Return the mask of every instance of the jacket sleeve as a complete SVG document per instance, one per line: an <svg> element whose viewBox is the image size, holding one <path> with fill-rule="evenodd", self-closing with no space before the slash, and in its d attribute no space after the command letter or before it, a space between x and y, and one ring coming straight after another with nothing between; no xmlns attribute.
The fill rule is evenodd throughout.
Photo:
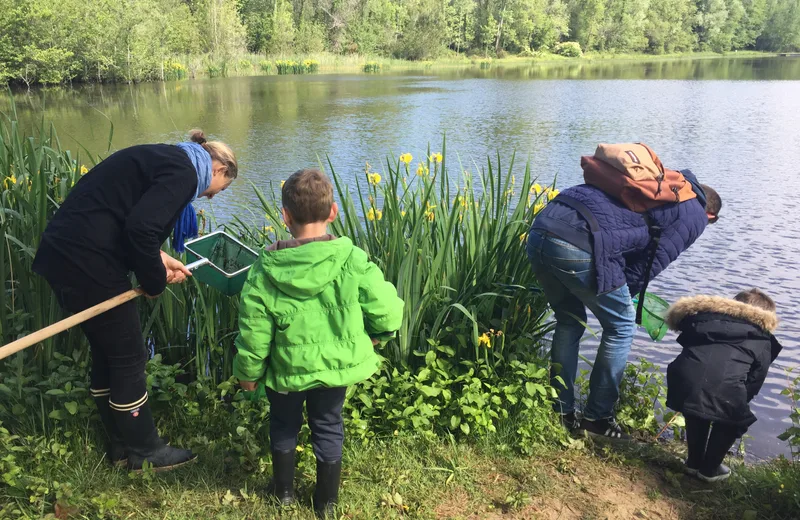
<svg viewBox="0 0 800 520"><path fill-rule="evenodd" d="M751 401L759 392L765 381L770 365L770 357L768 352L763 352L760 356L756 356L747 376L745 383L747 391L747 402Z"/></svg>
<svg viewBox="0 0 800 520"><path fill-rule="evenodd" d="M403 300L398 297L396 288L389 282L385 280L382 272L374 263L368 262L359 286L359 301L364 317L366 332L372 336L379 336L398 331L402 324L404 304Z"/></svg>
<svg viewBox="0 0 800 520"><path fill-rule="evenodd" d="M662 225L662 231L654 262L649 275L650 282L663 271L697 240L706 228L708 221L704 208L697 200L693 199L678 204L676 214L667 225ZM625 276L632 296L640 292L651 251L647 245L644 249L625 254ZM669 211L667 206L650 210L652 212ZM662 222L664 218L655 217L656 222Z"/></svg>
<svg viewBox="0 0 800 520"><path fill-rule="evenodd" d="M146 293L152 296L161 294L166 289L166 272L161 257L161 237L173 221L176 214L189 203L196 189L196 174L174 164L156 173L152 183L126 218L124 229L124 246L137 280Z"/></svg>
<svg viewBox="0 0 800 520"><path fill-rule="evenodd" d="M239 334L235 342L237 353L233 362L233 373L236 378L242 381L258 381L262 379L265 373L270 349L274 336L274 320L268 310L264 297L265 291L261 284L264 279L264 272L258 263L251 269L240 299L239 318Z"/></svg>

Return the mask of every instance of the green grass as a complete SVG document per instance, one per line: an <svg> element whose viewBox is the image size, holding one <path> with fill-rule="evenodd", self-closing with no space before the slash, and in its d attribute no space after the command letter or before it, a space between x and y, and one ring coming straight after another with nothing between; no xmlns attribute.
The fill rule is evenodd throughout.
<svg viewBox="0 0 800 520"><path fill-rule="evenodd" d="M422 518L485 518L549 518L551 514L569 518L621 518L634 510L639 518L691 518L711 520L737 518L788 520L795 517L800 487L800 466L781 461L750 467L734 464L734 476L729 482L709 486L681 473L681 466L669 447L649 446L613 449L601 444L568 450L545 448L526 458L504 450L508 437L501 432L476 443L458 443L450 440L404 435L376 440L366 444L346 442L339 512L341 518L363 519ZM200 449L198 463L166 474L132 474L107 466L90 431L78 431L68 440L61 433L12 441L28 456L22 468L39 478L24 497L0 483L0 517L8 518L62 518L141 518L176 519L203 518L313 518L310 501L315 479L313 456L308 445L299 453L295 484L299 503L285 510L278 507L265 492L271 473L270 461L264 458L258 467L246 467L219 444ZM200 431L195 433L212 436L211 431Z"/></svg>

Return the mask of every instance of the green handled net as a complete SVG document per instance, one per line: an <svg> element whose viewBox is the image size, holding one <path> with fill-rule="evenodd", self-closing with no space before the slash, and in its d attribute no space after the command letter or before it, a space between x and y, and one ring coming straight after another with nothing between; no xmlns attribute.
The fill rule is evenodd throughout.
<svg viewBox="0 0 800 520"><path fill-rule="evenodd" d="M668 329L667 325L664 321L669 305L665 300L651 293L645 293L644 308L642 315L642 325L654 341L659 341L664 338ZM638 297L633 299L634 305L638 305Z"/></svg>
<svg viewBox="0 0 800 520"><path fill-rule="evenodd" d="M250 267L258 258L257 253L226 233L219 231L186 243L186 252L189 262L206 259L210 262L198 268L193 273L194 278L230 296L238 294L243 287Z"/></svg>

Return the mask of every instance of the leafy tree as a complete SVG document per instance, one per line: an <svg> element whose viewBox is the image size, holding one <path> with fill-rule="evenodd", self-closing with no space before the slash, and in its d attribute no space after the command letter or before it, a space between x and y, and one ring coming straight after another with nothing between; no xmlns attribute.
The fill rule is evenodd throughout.
<svg viewBox="0 0 800 520"><path fill-rule="evenodd" d="M268 47L269 53L283 55L291 52L294 44L295 32L293 17L292 5L284 0L276 0L272 23L272 32Z"/></svg>
<svg viewBox="0 0 800 520"><path fill-rule="evenodd" d="M658 2L652 2L648 11L645 34L648 39L648 50L656 54L690 51L696 46L697 38L692 29L697 16L697 9L693 0L662 0Z"/></svg>
<svg viewBox="0 0 800 520"><path fill-rule="evenodd" d="M742 0L744 11L744 15L739 27L735 32L733 42L734 48L740 49L754 47L756 40L762 33L765 27L767 12L767 0Z"/></svg>
<svg viewBox="0 0 800 520"><path fill-rule="evenodd" d="M767 14L763 31L757 39L756 47L760 49L772 51L789 51L800 50L800 0L770 0L767 6Z"/></svg>
<svg viewBox="0 0 800 520"><path fill-rule="evenodd" d="M205 35L205 50L226 59L232 57L245 46L246 38L246 32L242 24L234 0L205 0L203 4L199 4L195 15L198 19L201 34Z"/></svg>
<svg viewBox="0 0 800 520"><path fill-rule="evenodd" d="M603 0L571 0L570 5L570 32L572 39L578 42L584 50L591 50L605 47L605 43L602 39L601 33L603 28L607 1Z"/></svg>

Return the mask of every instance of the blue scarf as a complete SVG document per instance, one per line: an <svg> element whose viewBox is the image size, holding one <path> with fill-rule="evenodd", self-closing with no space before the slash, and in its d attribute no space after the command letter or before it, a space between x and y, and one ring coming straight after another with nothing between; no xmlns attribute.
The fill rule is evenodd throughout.
<svg viewBox="0 0 800 520"><path fill-rule="evenodd" d="M212 175L212 160L210 155L201 145L191 142L184 142L176 145L186 153L194 166L198 181L196 193L192 200L182 211L175 224L172 245L174 250L179 253L183 253L185 249L184 241L188 238L192 238L198 236L197 215L191 203L210 187Z"/></svg>

